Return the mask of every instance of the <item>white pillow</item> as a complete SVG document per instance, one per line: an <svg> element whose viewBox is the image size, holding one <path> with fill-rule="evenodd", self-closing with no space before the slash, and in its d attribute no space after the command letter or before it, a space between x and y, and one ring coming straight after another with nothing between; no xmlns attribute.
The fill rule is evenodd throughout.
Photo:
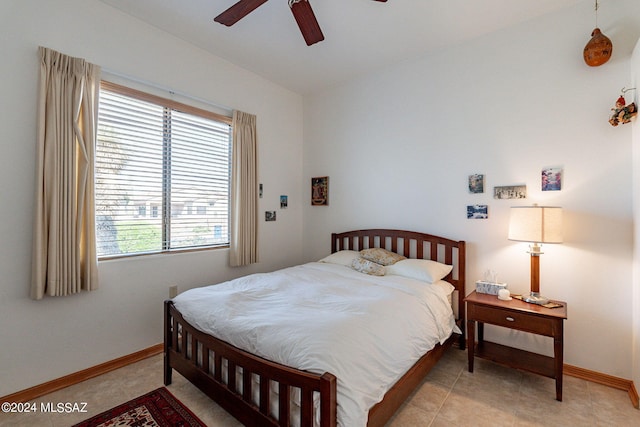
<svg viewBox="0 0 640 427"><path fill-rule="evenodd" d="M352 263L354 259L360 258L360 255L358 251L348 250L341 250L330 255L318 261L319 262L329 263L342 265L346 266L351 267Z"/></svg>
<svg viewBox="0 0 640 427"><path fill-rule="evenodd" d="M442 294L446 296L450 299L455 289L455 287L450 283L443 280L440 280L433 283L434 287L439 288L442 292Z"/></svg>
<svg viewBox="0 0 640 427"><path fill-rule="evenodd" d="M430 283L436 282L442 279L450 273L453 266L430 260L416 259L405 259L386 267L387 274L391 274L403 276Z"/></svg>
<svg viewBox="0 0 640 427"><path fill-rule="evenodd" d="M363 258L357 258L352 261L351 267L356 271L370 275L379 276L384 276L386 272L385 266Z"/></svg>

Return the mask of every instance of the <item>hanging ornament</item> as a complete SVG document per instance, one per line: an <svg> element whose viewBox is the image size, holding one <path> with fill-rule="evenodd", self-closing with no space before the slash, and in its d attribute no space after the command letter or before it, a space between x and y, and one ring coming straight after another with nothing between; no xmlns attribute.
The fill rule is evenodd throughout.
<svg viewBox="0 0 640 427"><path fill-rule="evenodd" d="M625 93L630 90L634 90L636 88L631 88L627 89L623 88L619 97L616 101L615 106L612 110L612 114L610 117L609 122L613 127L618 126L618 124L625 124L631 122L637 115L637 111L636 104L633 102L627 105L624 96Z"/></svg>
<svg viewBox="0 0 640 427"><path fill-rule="evenodd" d="M599 66L607 62L611 56L613 47L611 41L608 37L601 33L601 31L598 27L597 17L597 13L599 6L597 0L595 0L596 27L591 34L592 37L586 45L583 54L586 64L590 66Z"/></svg>

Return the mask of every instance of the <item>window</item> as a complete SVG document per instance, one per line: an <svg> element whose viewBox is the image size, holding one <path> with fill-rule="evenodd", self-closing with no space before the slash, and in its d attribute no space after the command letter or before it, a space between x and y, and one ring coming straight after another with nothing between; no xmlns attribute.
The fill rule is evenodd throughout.
<svg viewBox="0 0 640 427"><path fill-rule="evenodd" d="M229 245L229 199L231 136L231 118L213 113L106 82L101 82L96 159L96 214L98 257L105 257Z"/></svg>

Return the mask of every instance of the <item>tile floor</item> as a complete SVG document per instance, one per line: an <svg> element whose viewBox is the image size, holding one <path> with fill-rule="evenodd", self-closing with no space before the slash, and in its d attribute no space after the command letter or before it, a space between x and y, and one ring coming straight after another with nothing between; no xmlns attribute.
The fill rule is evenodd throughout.
<svg viewBox="0 0 640 427"><path fill-rule="evenodd" d="M466 352L453 348L442 359L389 423L387 427L424 426L491 426L602 426L623 427L640 426L640 410L633 408L626 392L571 377L564 376L563 403L555 400L555 382L551 379L521 372L477 359L474 374L466 372ZM0 414L0 426L27 426L48 427L69 426L154 389L162 386L162 354L118 370L36 399L38 408L41 402L87 402L87 413L60 414L52 413L18 414ZM239 423L178 374L174 372L174 383L167 388L210 427L240 426Z"/></svg>

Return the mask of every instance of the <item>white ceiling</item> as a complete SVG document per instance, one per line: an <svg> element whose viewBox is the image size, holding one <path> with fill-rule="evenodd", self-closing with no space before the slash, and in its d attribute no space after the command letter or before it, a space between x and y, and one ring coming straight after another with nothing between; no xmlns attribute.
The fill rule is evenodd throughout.
<svg viewBox="0 0 640 427"><path fill-rule="evenodd" d="M308 94L397 62L422 56L431 51L457 44L584 1L583 0L389 0L385 3L369 0L309 0L326 39L312 46L306 46L288 6L288 0L270 0L230 28L213 21L216 16L234 4L237 0L100 0L110 5L282 86L301 94ZM586 2L584 7L594 7Z"/></svg>

